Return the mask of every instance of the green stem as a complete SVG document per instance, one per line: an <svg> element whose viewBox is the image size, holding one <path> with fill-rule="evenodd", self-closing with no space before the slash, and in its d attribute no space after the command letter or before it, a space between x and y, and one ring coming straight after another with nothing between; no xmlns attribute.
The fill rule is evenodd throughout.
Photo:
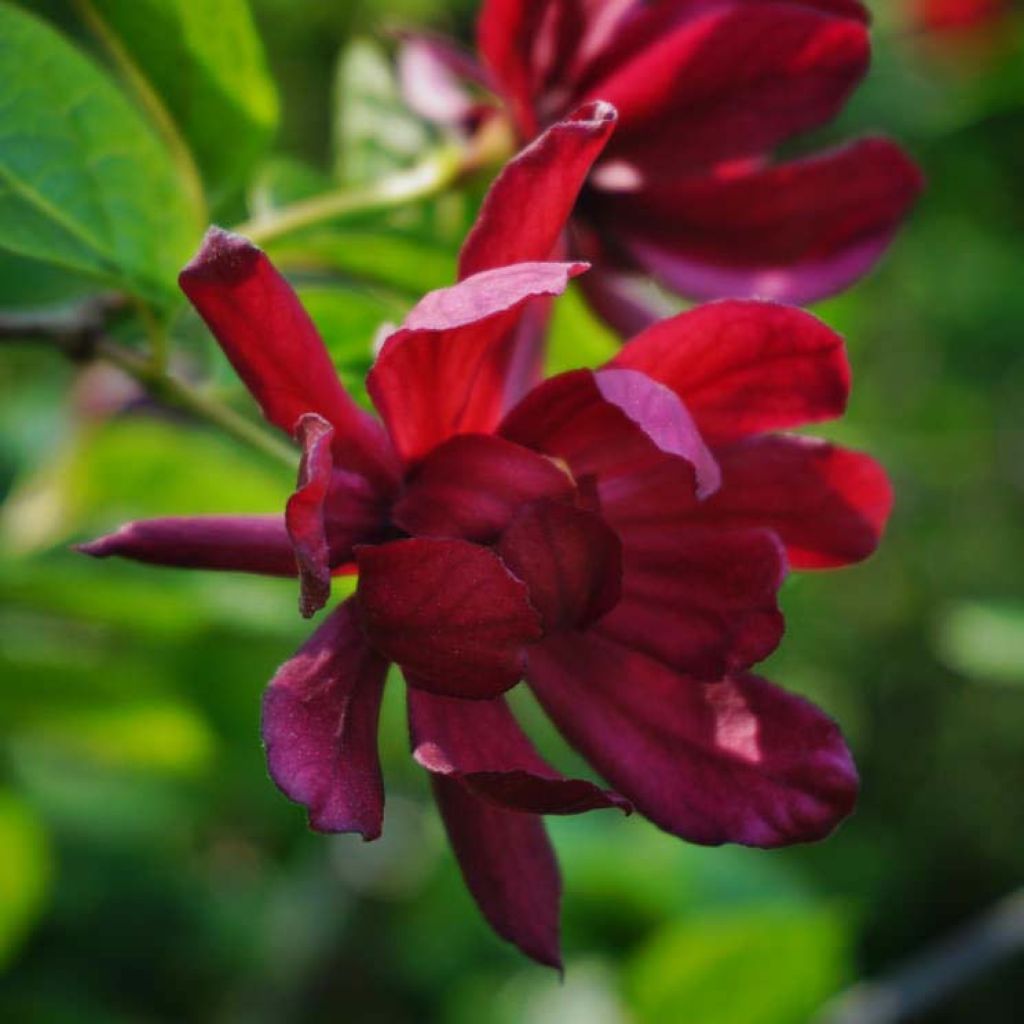
<svg viewBox="0 0 1024 1024"><path fill-rule="evenodd" d="M414 168L394 175L364 188L338 190L295 203L238 226L233 230L260 245L265 245L291 233L331 220L392 209L439 195L457 182L466 170L465 154L460 148L452 147L438 150Z"/></svg>

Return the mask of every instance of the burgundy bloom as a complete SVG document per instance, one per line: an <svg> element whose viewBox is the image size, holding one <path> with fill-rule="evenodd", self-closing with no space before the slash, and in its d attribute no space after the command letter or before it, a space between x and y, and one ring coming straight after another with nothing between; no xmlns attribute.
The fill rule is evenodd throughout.
<svg viewBox="0 0 1024 1024"><path fill-rule="evenodd" d="M801 304L837 293L867 272L883 254L923 185L919 171L893 142L873 137L807 157L773 162L772 152L790 137L825 123L837 114L869 66L867 10L854 0L485 0L477 28L481 66L468 70L469 57L431 36L409 40L400 60L407 94L423 115L448 123L479 117L479 107L457 85L468 77L500 96L521 140L526 142L582 104L605 101L619 110L620 126L585 187L571 223L571 250L596 267L581 283L596 311L627 337L655 319L633 288L629 276L643 271L682 296L698 299L753 296Z"/></svg>
<svg viewBox="0 0 1024 1024"><path fill-rule="evenodd" d="M164 565L298 576L306 616L325 605L333 574L358 572L357 593L331 612L306 645L274 676L264 700L263 733L271 775L288 796L307 807L314 829L379 836L385 800L375 736L387 665L397 664L406 678L413 757L426 770L468 886L494 930L540 962L557 965L560 880L541 816L632 806L667 831L696 843L771 847L824 837L851 811L858 786L854 766L837 727L817 709L747 671L775 648L784 630L776 595L787 568L838 566L866 557L876 546L892 500L884 472L866 456L776 430L837 416L847 400L849 374L841 340L817 319L795 309L754 301L715 303L654 326L630 342L610 365L537 382L532 316L585 267L536 260L550 250L614 118L601 106L551 128L496 183L463 254L461 283L427 296L386 341L367 382L379 419L359 409L341 387L317 332L287 283L247 240L214 229L180 282L271 422L297 437L304 451L298 484L283 517L161 520L132 524L83 548L95 557L120 556ZM514 718L503 694L523 679L566 737L615 789L564 777L541 758Z"/></svg>

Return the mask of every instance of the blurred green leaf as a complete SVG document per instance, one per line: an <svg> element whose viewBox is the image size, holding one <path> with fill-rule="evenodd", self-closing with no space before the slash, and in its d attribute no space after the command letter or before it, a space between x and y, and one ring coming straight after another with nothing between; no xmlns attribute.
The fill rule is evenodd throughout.
<svg viewBox="0 0 1024 1024"><path fill-rule="evenodd" d="M52 870L50 849L46 833L35 815L27 805L6 791L0 791L0 970L7 965L27 931L42 910L47 896Z"/></svg>
<svg viewBox="0 0 1024 1024"><path fill-rule="evenodd" d="M619 339L590 311L578 288L571 287L566 293L555 301L549 338L546 371L549 376L582 367L597 367L614 356L620 348Z"/></svg>
<svg viewBox="0 0 1024 1024"><path fill-rule="evenodd" d="M20 257L10 252L0 249L0 309L23 310L66 303L81 298L96 290L94 283L85 278L45 263Z"/></svg>
<svg viewBox="0 0 1024 1024"><path fill-rule="evenodd" d="M269 144L278 121L279 106L275 86L268 72L262 45L245 0L91 0L89 4L138 72L145 77L157 93L192 150L208 183L222 191L239 184Z"/></svg>
<svg viewBox="0 0 1024 1024"><path fill-rule="evenodd" d="M403 102L393 68L385 52L370 40L356 39L344 50L339 59L335 83L335 154L337 175L343 183L351 185L366 184L414 161L422 152L429 139L428 130L408 109Z"/></svg>
<svg viewBox="0 0 1024 1024"><path fill-rule="evenodd" d="M169 155L133 107L97 67L42 21L6 3L0 3L0 248L166 303L174 296L174 277L196 242L199 227L186 200Z"/></svg>
<svg viewBox="0 0 1024 1024"><path fill-rule="evenodd" d="M331 188L334 184L328 176L312 166L292 157L274 156L263 163L249 184L247 198L250 215L255 219L266 216L287 205L310 197Z"/></svg>
<svg viewBox="0 0 1024 1024"><path fill-rule="evenodd" d="M1024 603L964 602L953 606L941 619L937 636L937 644L940 657L950 668L966 676L982 681L1009 684L1024 684Z"/></svg>
<svg viewBox="0 0 1024 1024"><path fill-rule="evenodd" d="M627 970L627 982L640 1024L676 1024L683 1019L706 1024L805 1024L820 1005L844 983L848 973L848 926L834 910L767 910L691 919L669 926L638 954Z"/></svg>

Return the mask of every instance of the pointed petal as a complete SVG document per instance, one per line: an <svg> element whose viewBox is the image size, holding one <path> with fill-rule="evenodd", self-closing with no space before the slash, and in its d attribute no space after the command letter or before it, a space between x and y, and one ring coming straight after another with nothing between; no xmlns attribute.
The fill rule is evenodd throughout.
<svg viewBox="0 0 1024 1024"><path fill-rule="evenodd" d="M421 537L458 538L484 543L491 543L507 528L523 505L544 498L570 500L576 491L571 478L550 459L496 436L475 434L455 436L431 452L413 472L392 514L393 522L408 533Z"/></svg>
<svg viewBox="0 0 1024 1024"><path fill-rule="evenodd" d="M799 569L831 568L857 562L869 557L878 545L893 505L893 492L884 470L870 457L816 439L790 436L765 436L716 449L724 480L722 490L693 512L692 519L720 527L766 527L777 533L784 543L792 566Z"/></svg>
<svg viewBox="0 0 1024 1024"><path fill-rule="evenodd" d="M387 663L369 648L357 623L354 603L351 599L335 610L294 658L279 669L264 696L262 730L270 774L285 795L308 808L311 827L321 832L360 832L367 841L380 836L384 797L377 747L377 725Z"/></svg>
<svg viewBox="0 0 1024 1024"><path fill-rule="evenodd" d="M525 263L480 273L451 288L431 293L411 312L402 328L388 339L368 379L367 389L387 426L398 452L408 461L414 461L453 435L464 433L490 433L497 424L505 408L505 380L514 352L514 331L529 301L562 293L570 280L586 268L581 264Z"/></svg>
<svg viewBox="0 0 1024 1024"><path fill-rule="evenodd" d="M493 551L462 540L410 539L357 551L359 573L358 599L367 636L377 651L397 663L419 684L443 695L480 699L493 698L516 684L522 678L523 646L539 638L541 632L538 615L529 602L526 586L512 575Z"/></svg>
<svg viewBox="0 0 1024 1024"><path fill-rule="evenodd" d="M471 792L460 782L444 776L432 775L434 795L464 879L486 920L497 934L540 963L561 970L559 942L559 917L561 885L557 862L540 816L507 810Z"/></svg>
<svg viewBox="0 0 1024 1024"><path fill-rule="evenodd" d="M393 487L398 470L381 426L357 406L345 392L318 332L292 289L261 251L242 237L212 227L195 259L182 272L178 281L271 423L291 435L302 415L315 412L335 427L335 454L338 465L362 473L382 487Z"/></svg>
<svg viewBox="0 0 1024 1024"><path fill-rule="evenodd" d="M670 388L685 402L704 438L713 445L768 431L837 417L844 411L850 387L850 371L842 338L815 317L794 308L754 301L725 301L700 307L655 325L628 343L610 365L641 371Z"/></svg>
<svg viewBox="0 0 1024 1024"><path fill-rule="evenodd" d="M180 568L217 570L286 577L297 576L295 556L282 516L211 516L145 520L127 524L112 534L76 547L78 551L96 558L119 557L155 565Z"/></svg>
<svg viewBox="0 0 1024 1024"><path fill-rule="evenodd" d="M569 741L648 818L663 829L692 842L713 846L728 842L765 848L822 839L851 811L856 798L857 778L851 757L836 725L810 703L752 675L738 676L704 684L675 673L645 657L601 640L566 636L550 639L530 653L529 678L538 698Z"/></svg>
<svg viewBox="0 0 1024 1024"><path fill-rule="evenodd" d="M408 692L410 727L415 760L428 772L462 782L469 790L508 809L539 814L574 814L596 809L617 807L628 812L630 805L616 794L604 791L586 780L566 779L541 758L517 722L504 699L470 701L436 696L411 686Z"/></svg>

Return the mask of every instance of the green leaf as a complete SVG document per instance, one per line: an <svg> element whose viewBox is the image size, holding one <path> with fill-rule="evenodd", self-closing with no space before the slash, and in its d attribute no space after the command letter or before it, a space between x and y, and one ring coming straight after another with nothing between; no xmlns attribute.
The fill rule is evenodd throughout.
<svg viewBox="0 0 1024 1024"><path fill-rule="evenodd" d="M962 602L953 607L943 618L937 640L940 657L949 667L962 674L980 681L1011 685L1024 683L1024 605L993 602Z"/></svg>
<svg viewBox="0 0 1024 1024"><path fill-rule="evenodd" d="M577 288L570 288L568 292L559 298L554 304L549 340L546 371L549 376L583 367L596 367L610 359L618 352L620 346L617 337L593 315Z"/></svg>
<svg viewBox="0 0 1024 1024"><path fill-rule="evenodd" d="M205 178L215 189L226 191L239 184L270 142L278 122L279 106L275 85L268 72L263 49L246 0L88 0L108 45L120 47L122 61L129 60L135 73L142 74L159 97L193 153Z"/></svg>
<svg viewBox="0 0 1024 1024"><path fill-rule="evenodd" d="M45 831L28 806L9 792L0 791L0 968L6 966L29 928L44 907L52 873L51 853Z"/></svg>
<svg viewBox="0 0 1024 1024"><path fill-rule="evenodd" d="M46 24L9 4L0 3L0 248L124 289L156 302L168 302L174 294L174 276L197 242L199 230L167 151L131 105L100 70Z"/></svg>
<svg viewBox="0 0 1024 1024"><path fill-rule="evenodd" d="M383 50L368 40L356 39L344 50L339 60L335 84L336 121L335 126L335 143L337 174L343 183L353 185L367 184L413 162L429 142L429 131L404 105L392 66Z"/></svg>
<svg viewBox="0 0 1024 1024"><path fill-rule="evenodd" d="M83 298L96 289L89 280L48 264L22 258L0 249L0 308L11 310L25 310L62 304Z"/></svg>
<svg viewBox="0 0 1024 1024"><path fill-rule="evenodd" d="M692 919L665 928L636 958L626 974L639 1024L675 1024L684 1019L706 1024L797 1024L812 1019L815 1010L845 982L848 971L848 925L833 910L788 908Z"/></svg>

